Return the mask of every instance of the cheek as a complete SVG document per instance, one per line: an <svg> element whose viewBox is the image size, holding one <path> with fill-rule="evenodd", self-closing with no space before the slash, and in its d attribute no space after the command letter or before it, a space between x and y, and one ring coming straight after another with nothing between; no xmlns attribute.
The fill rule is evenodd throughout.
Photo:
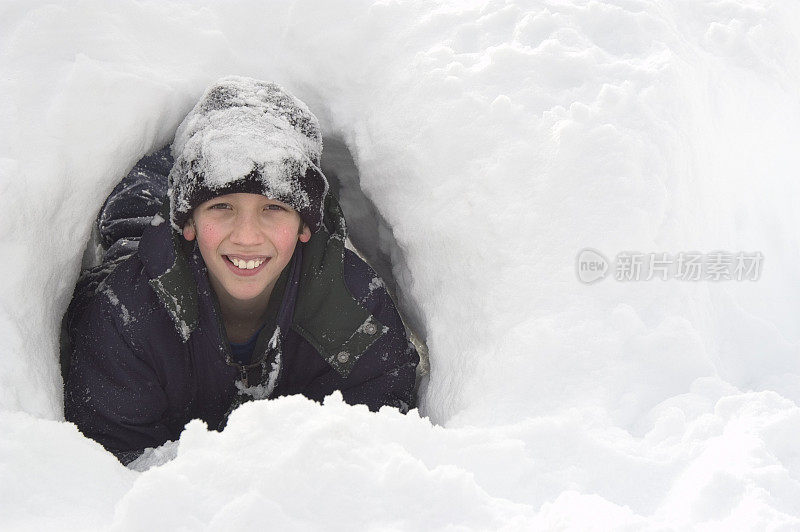
<svg viewBox="0 0 800 532"><path fill-rule="evenodd" d="M293 249L297 241L297 229L290 227L282 227L275 233L273 242L279 249L286 250Z"/></svg>
<svg viewBox="0 0 800 532"><path fill-rule="evenodd" d="M197 228L197 239L199 247L203 250L212 250L216 248L222 239L222 234L218 227L213 224L199 224Z"/></svg>

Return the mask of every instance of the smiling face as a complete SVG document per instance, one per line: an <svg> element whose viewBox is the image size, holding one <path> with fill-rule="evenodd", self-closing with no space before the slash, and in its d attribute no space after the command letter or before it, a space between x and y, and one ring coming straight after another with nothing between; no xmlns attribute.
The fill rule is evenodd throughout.
<svg viewBox="0 0 800 532"><path fill-rule="evenodd" d="M184 226L183 235L188 241L197 238L199 249L207 267L211 284L220 299L228 299L239 305L263 301L264 297L270 294L275 283L292 256L298 240L306 243L310 238L310 231L302 222L298 213L286 204L268 198L262 195L246 193L233 193L216 197L197 206L193 211L191 220Z"/></svg>

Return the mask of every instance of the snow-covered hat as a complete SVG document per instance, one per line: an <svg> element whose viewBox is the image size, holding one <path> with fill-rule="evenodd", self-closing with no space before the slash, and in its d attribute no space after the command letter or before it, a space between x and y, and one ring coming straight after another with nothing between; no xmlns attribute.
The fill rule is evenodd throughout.
<svg viewBox="0 0 800 532"><path fill-rule="evenodd" d="M175 160L169 176L170 221L173 228L180 232L196 206L219 195L240 192L261 194L290 205L314 233L322 224L324 200L328 190L328 183L319 166L322 147L322 139L318 121L305 104L275 84L237 76L221 78L208 89L179 126L172 147L172 154Z"/></svg>

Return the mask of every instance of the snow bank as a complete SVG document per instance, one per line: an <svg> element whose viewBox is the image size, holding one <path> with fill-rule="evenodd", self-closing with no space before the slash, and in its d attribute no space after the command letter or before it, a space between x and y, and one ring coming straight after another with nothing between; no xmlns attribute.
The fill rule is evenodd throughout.
<svg viewBox="0 0 800 532"><path fill-rule="evenodd" d="M800 244L796 140L800 135L800 8L786 1L389 2L341 1L178 3L85 1L5 3L0 10L0 192L2 196L0 290L0 522L3 528L143 528L180 526L223 529L263 523L281 529L432 529L690 527L722 529L800 525L800 466L793 436L800 434L800 272ZM75 281L94 215L112 186L140 156L171 141L177 126L209 83L229 73L276 81L302 99L321 120L324 137L345 145L354 157L363 191L391 229L365 252L391 257L401 305L430 346L431 374L420 400L424 418L345 407L336 396L322 407L298 397L251 404L236 412L224 434L212 433L194 421L179 440L176 459L141 474L125 469L62 419L56 331ZM578 282L576 254L589 246L612 258L619 252L760 251L765 259L758 281L687 282L675 280Z"/></svg>

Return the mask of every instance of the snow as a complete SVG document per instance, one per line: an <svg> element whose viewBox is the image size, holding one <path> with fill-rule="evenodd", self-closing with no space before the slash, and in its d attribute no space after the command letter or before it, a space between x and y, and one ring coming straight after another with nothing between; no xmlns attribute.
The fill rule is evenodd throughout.
<svg viewBox="0 0 800 532"><path fill-rule="evenodd" d="M255 386L245 387L241 380L237 380L235 384L238 390L243 394L248 395L254 399L265 399L270 397L274 390L281 367L281 356L282 354L280 344L280 327L278 325L268 343L269 349L275 352L275 357L270 369L266 383Z"/></svg>
<svg viewBox="0 0 800 532"><path fill-rule="evenodd" d="M229 529L262 525L277 529L549 529L688 528L715 530L800 527L800 320L800 182L796 179L800 153L800 9L795 3L763 0L457 1L155 2L76 0L65 3L7 2L0 8L0 194L5 205L0 214L0 343L0 529ZM361 189L371 206L342 205L361 214L375 210L377 235L363 253L390 258L400 306L430 350L430 377L422 386L419 414L348 407L335 395L322 406L298 397L248 403L234 412L224 433L210 432L197 420L140 472L129 470L63 420L56 334L77 277L95 214L118 179L144 154L165 145L210 83L231 73L276 82L304 101L319 119L326 145L344 144L353 156ZM616 281L613 276L588 285L576 277L576 256L587 247L602 253L761 252L765 261L758 281Z"/></svg>
<svg viewBox="0 0 800 532"><path fill-rule="evenodd" d="M120 302L115 292L110 288L106 287L104 283L98 287L98 292L101 293L107 297L113 306L120 307L122 321L125 326L129 325L131 322L136 321L136 317L132 316L126 306Z"/></svg>

